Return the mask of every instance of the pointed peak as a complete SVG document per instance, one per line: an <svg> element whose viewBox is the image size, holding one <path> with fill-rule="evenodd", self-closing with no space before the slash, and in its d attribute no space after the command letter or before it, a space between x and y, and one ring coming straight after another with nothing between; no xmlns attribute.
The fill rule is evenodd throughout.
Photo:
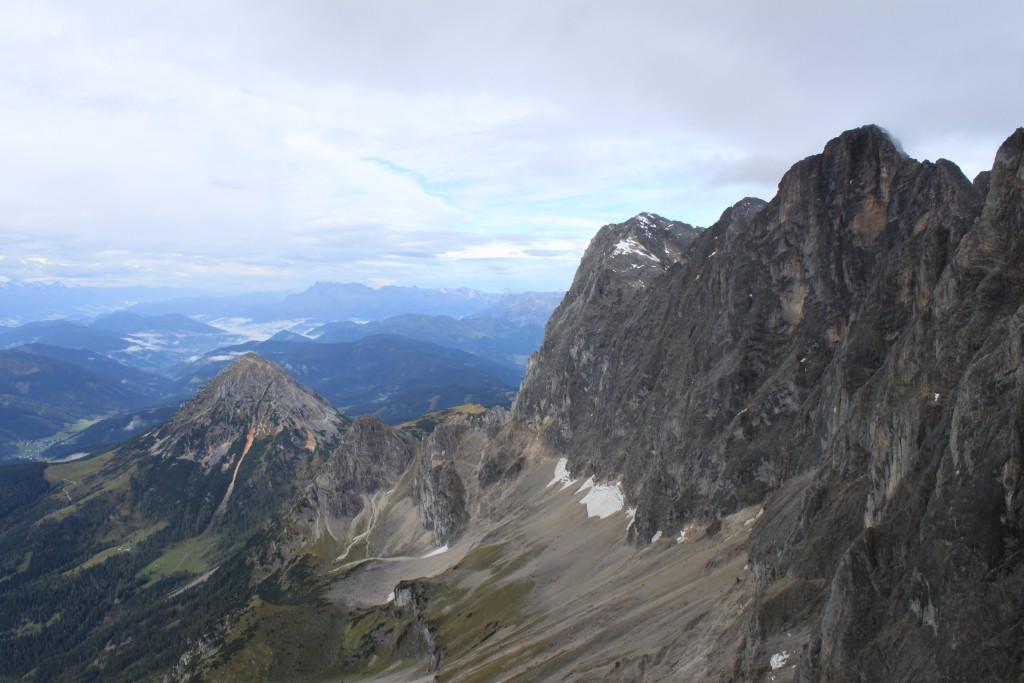
<svg viewBox="0 0 1024 683"><path fill-rule="evenodd" d="M679 261L684 251L703 230L681 222L667 219L651 212L643 212L621 223L605 225L598 231L585 252L572 287L565 298L570 299L574 298L573 290L590 285L583 285L599 272L611 272L623 277L623 281L632 290L642 289L651 278L657 276Z"/></svg>
<svg viewBox="0 0 1024 683"><path fill-rule="evenodd" d="M236 405L254 405L268 398L273 399L284 393L290 396L305 395L325 403L324 399L311 390L299 384L280 366L252 352L247 352L237 358L224 368L208 383L200 389L190 403L217 402L229 400Z"/></svg>
<svg viewBox="0 0 1024 683"><path fill-rule="evenodd" d="M206 387L230 380L244 377L253 379L257 381L268 381L273 378L284 378L291 382L295 382L282 367L252 352L246 352L234 360L220 371Z"/></svg>
<svg viewBox="0 0 1024 683"><path fill-rule="evenodd" d="M629 230L639 230L645 232L652 230L668 231L695 230L693 226L677 221L666 218L658 214L651 212L642 212L619 225L624 229Z"/></svg>
<svg viewBox="0 0 1024 683"><path fill-rule="evenodd" d="M751 216L761 211L766 206L768 202L762 199L755 197L745 197L726 210L726 212L731 212L740 214L746 216Z"/></svg>
<svg viewBox="0 0 1024 683"><path fill-rule="evenodd" d="M876 124L867 124L860 127L844 131L834 139L844 141L869 139L888 142L899 148L899 144L888 130Z"/></svg>
<svg viewBox="0 0 1024 683"><path fill-rule="evenodd" d="M651 212L641 212L632 218L630 221L646 225L666 224L671 222L659 215Z"/></svg>
<svg viewBox="0 0 1024 683"><path fill-rule="evenodd" d="M322 440L321 435L337 435L347 421L326 399L298 383L278 365L254 353L246 353L227 366L189 401L161 428L153 453L157 455L195 459L210 467L221 461L231 443L247 436L273 435L285 429L317 435L316 441Z"/></svg>
<svg viewBox="0 0 1024 683"><path fill-rule="evenodd" d="M1022 158L1024 158L1024 127L1016 129L1000 146L996 154L993 171L997 172L1008 170L1015 172L1019 180L1024 180L1024 166L1022 166Z"/></svg>
<svg viewBox="0 0 1024 683"><path fill-rule="evenodd" d="M997 152L990 172L981 174L975 184L983 193L986 205L985 212L988 222L994 221L1006 227L1019 225L1024 208L1024 128L1018 128L1001 144ZM993 236L991 244L1001 244L1003 237L997 238Z"/></svg>
<svg viewBox="0 0 1024 683"><path fill-rule="evenodd" d="M243 354L237 358L222 370L221 374L232 372L241 372L258 368L273 369L284 372L281 368L272 362L255 353L250 351Z"/></svg>
<svg viewBox="0 0 1024 683"><path fill-rule="evenodd" d="M880 202L887 191L883 189L890 184L898 173L921 165L905 154L889 133L879 126L873 124L846 131L828 142L820 154L813 155L793 165L780 181L779 190L772 203L788 214L795 210L808 211L817 205L809 198L816 196L823 198L830 197L844 204L857 204L870 195Z"/></svg>
<svg viewBox="0 0 1024 683"><path fill-rule="evenodd" d="M754 197L746 197L725 210L716 223L706 231L717 239L721 238L727 242L737 235L746 232L755 216L769 204L764 200Z"/></svg>
<svg viewBox="0 0 1024 683"><path fill-rule="evenodd" d="M268 368L280 368L280 366L276 365L272 361L268 360L254 351L247 351L228 364L222 372L229 370L238 372L248 368L257 368L261 367Z"/></svg>
<svg viewBox="0 0 1024 683"><path fill-rule="evenodd" d="M313 340L301 334L296 333L289 330L280 330L270 337L267 341L274 341L297 342L301 343L312 342Z"/></svg>

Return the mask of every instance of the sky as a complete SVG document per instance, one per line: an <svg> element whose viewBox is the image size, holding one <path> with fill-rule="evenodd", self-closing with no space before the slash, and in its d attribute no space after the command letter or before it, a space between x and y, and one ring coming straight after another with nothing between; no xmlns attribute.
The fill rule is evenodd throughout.
<svg viewBox="0 0 1024 683"><path fill-rule="evenodd" d="M782 173L844 130L872 122L884 126L915 159L951 158L970 177L990 167L999 144L1024 122L1024 3L1017 1L870 0L844 3L784 0L519 0L512 2L421 0L0 1L0 279L100 286L169 285L223 293L304 288L317 280L519 291L567 289L587 243L600 227L646 211L705 227L725 209L747 195L771 199Z"/></svg>

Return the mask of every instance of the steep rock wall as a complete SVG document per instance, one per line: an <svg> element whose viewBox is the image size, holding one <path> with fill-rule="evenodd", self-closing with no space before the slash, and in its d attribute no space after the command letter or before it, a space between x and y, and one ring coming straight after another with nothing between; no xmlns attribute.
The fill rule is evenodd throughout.
<svg viewBox="0 0 1024 683"><path fill-rule="evenodd" d="M737 674L747 679L765 672L772 648L801 652L799 671L807 680L966 680L972 670L1000 680L1019 674L1021 582L1020 307L1024 299L1024 173L1021 169L1022 130L1003 144L992 171L971 183L950 161L919 162L906 156L879 127L869 126L845 133L788 171L771 203L744 199L662 268L647 267L634 283L615 260L631 224L605 227L588 249L572 288L552 319L513 409L513 428L534 432L567 457L573 474L619 479L638 511L631 531L638 540L694 520L708 522L745 505L765 500L766 509L749 542L757 594Z"/></svg>

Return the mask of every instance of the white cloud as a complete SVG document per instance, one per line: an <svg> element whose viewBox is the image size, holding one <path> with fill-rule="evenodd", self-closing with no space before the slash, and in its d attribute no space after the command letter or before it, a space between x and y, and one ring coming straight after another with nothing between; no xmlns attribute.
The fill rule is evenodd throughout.
<svg viewBox="0 0 1024 683"><path fill-rule="evenodd" d="M892 129L914 157L952 157L971 175L989 166L998 143L1019 124L1024 98L1014 87L1024 52L1018 33L1024 5L1004 0L980 4L870 1L849 6L788 0L772 3L586 2L375 2L215 3L40 0L7 3L0 19L0 147L0 237L6 248L2 276L88 281L168 283L169 277L221 288L303 286L316 278L518 288L565 288L585 244L600 226L646 210L705 226L734 201L751 194L769 198L782 172L844 129L873 121Z"/></svg>
<svg viewBox="0 0 1024 683"><path fill-rule="evenodd" d="M437 254L437 258L444 260L479 259L578 259L579 255L586 246L586 242L577 242L565 240L556 241L540 241L529 244L516 244L509 242L494 242L474 245L447 251Z"/></svg>

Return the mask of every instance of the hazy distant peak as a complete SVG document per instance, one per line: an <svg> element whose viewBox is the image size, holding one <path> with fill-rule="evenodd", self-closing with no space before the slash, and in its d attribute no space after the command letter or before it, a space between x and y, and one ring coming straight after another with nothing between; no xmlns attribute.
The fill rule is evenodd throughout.
<svg viewBox="0 0 1024 683"><path fill-rule="evenodd" d="M101 316L92 321L91 327L129 334L141 332L181 332L193 334L219 334L225 332L218 328L195 320L185 315L177 313L170 313L159 315L145 315L126 310L123 310Z"/></svg>

